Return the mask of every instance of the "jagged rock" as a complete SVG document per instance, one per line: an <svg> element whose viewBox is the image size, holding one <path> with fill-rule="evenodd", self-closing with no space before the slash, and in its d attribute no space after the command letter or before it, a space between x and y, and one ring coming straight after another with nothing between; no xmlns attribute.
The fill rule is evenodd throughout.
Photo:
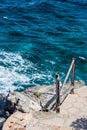
<svg viewBox="0 0 87 130"><path fill-rule="evenodd" d="M4 116L5 112L4 114L4 110L6 103L6 95L2 94L0 94L0 116Z"/></svg>
<svg viewBox="0 0 87 130"><path fill-rule="evenodd" d="M2 130L3 123L4 123L6 119L4 118L0 118L0 130Z"/></svg>
<svg viewBox="0 0 87 130"><path fill-rule="evenodd" d="M12 93L10 92L7 97L6 106L6 110L4 110L10 113L8 114L12 114L15 110L18 110L26 113L32 111L32 110L36 110L37 111L41 109L39 104L35 102L31 99L32 97L31 98L24 94L19 92L14 92Z"/></svg>

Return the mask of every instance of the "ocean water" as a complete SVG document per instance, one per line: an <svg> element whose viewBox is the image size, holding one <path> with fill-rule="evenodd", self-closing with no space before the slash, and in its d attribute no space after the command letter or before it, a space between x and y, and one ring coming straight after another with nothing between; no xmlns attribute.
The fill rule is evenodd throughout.
<svg viewBox="0 0 87 130"><path fill-rule="evenodd" d="M77 58L76 59L76 63L75 80L83 80L87 85L87 0L18 0L1 0L0 3L0 92L7 92L11 89L12 90L16 90L20 91L33 86L50 85L55 83L55 74L58 73L60 74L60 80L63 81L69 66L73 57Z"/></svg>

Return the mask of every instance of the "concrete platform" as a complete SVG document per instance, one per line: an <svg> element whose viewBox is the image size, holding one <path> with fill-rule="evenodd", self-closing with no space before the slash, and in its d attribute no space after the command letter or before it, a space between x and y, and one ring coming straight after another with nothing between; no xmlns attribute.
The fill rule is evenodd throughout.
<svg viewBox="0 0 87 130"><path fill-rule="evenodd" d="M46 112L41 112L25 113L17 112L10 116L4 124L3 129L1 130L87 130L87 86L85 86L81 88L75 90L75 94L69 94L65 101L63 103L60 108L60 113L55 113L54 111Z"/></svg>

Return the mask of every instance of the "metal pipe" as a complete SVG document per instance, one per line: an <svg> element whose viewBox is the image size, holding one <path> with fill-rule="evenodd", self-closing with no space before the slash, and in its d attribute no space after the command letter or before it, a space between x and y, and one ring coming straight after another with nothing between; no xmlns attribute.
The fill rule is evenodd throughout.
<svg viewBox="0 0 87 130"><path fill-rule="evenodd" d="M73 65L75 62L75 58L73 58L70 66L66 75L64 82L62 86L63 87L67 80L71 70L72 70Z"/></svg>
<svg viewBox="0 0 87 130"><path fill-rule="evenodd" d="M59 78L59 74L57 74L56 77L56 113L59 113L60 111L60 91Z"/></svg>

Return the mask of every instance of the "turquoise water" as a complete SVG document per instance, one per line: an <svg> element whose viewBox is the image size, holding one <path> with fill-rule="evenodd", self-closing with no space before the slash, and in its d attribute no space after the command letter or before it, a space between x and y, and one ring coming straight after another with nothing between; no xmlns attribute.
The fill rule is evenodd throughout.
<svg viewBox="0 0 87 130"><path fill-rule="evenodd" d="M65 75L73 57L77 59L76 65L76 69L75 80L83 80L87 85L87 0L58 0L60 1L54 0L19 0L21 1L13 0L1 0L0 3L0 92L8 92L9 89L16 90L23 90L29 87L41 85L49 85L55 83L55 74L59 72L61 81L63 81Z"/></svg>

